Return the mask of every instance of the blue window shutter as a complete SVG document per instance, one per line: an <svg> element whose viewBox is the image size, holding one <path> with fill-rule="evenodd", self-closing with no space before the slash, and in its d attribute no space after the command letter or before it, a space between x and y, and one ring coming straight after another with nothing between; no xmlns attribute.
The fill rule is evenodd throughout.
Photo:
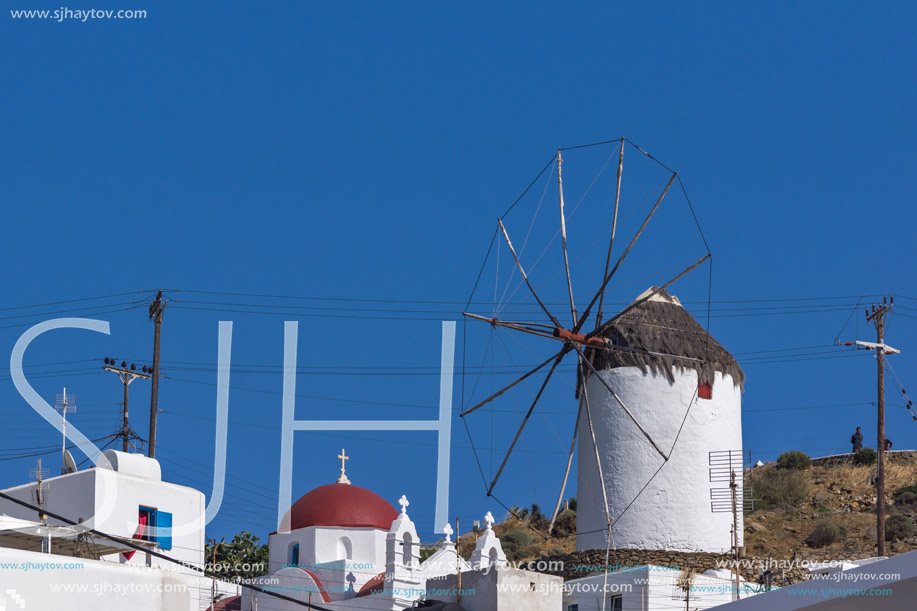
<svg viewBox="0 0 917 611"><path fill-rule="evenodd" d="M156 539L161 549L168 550L172 549L172 514L164 511L157 511L157 523L156 521L157 530Z"/></svg>

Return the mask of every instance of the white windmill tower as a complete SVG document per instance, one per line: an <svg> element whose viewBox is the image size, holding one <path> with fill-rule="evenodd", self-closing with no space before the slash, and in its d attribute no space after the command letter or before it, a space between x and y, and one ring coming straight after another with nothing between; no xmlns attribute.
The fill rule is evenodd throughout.
<svg viewBox="0 0 917 611"><path fill-rule="evenodd" d="M573 455L578 447L577 549L616 547L723 552L731 546L732 517L711 512L709 461L711 452L728 451L741 454L741 388L745 377L736 361L666 289L712 257L701 232L706 254L662 285L651 287L613 316L603 320L606 291L674 184L683 195L693 217L694 211L677 174L625 138L575 148L617 144L617 179L609 206L593 224L605 231L608 248L596 265L605 264L601 279L588 304L577 304L570 268L577 258L567 254L567 225L583 199L565 212L560 150L540 176L551 166L557 169L560 221L556 231L563 256L563 299L569 302L569 315L551 312L561 294L542 299L537 292L555 276L535 278L532 272L546 251L530 264L522 263L531 228L517 251L504 224L505 213L499 220L494 240L507 247L516 273L546 320L521 320L527 311L508 321L498 314L511 311L497 303L491 316L465 311L465 317L490 324L493 334L504 329L544 338L553 349L544 351L545 360L508 385L462 411L463 418L515 389L526 388L532 378L532 401L486 491L491 496L551 378L565 359L575 361L577 375L576 394L579 404L566 469L549 530L554 526L570 473ZM656 200L624 249L616 242L625 144L629 144L666 171L664 184L649 201ZM482 278L479 274L469 305Z"/></svg>
<svg viewBox="0 0 917 611"><path fill-rule="evenodd" d="M613 526L613 545L624 548L720 552L733 546L730 537L733 518L730 513L711 513L710 488L710 453L733 450L737 455L742 448L741 389L745 376L735 359L684 309L678 299L663 290L642 301L655 287L637 298L638 305L606 327L601 335L623 350L595 350L593 363L599 374L588 377L585 394L591 402L592 419ZM580 494L577 515L577 549L606 548L605 508L591 496ZM578 456L578 490L603 488L592 445L587 421L580 420ZM666 462L648 442L634 421L641 423L651 438L662 448L673 448ZM635 421L620 408L627 405Z"/></svg>

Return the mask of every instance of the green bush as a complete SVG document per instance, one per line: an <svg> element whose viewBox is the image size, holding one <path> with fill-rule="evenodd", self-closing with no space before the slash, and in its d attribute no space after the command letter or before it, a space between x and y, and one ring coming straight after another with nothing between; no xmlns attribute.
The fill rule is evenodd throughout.
<svg viewBox="0 0 917 611"><path fill-rule="evenodd" d="M573 535L576 533L576 512L569 510L559 513L554 525L553 535L559 537L565 537Z"/></svg>
<svg viewBox="0 0 917 611"><path fill-rule="evenodd" d="M906 491L899 494L895 494L894 501L895 506L908 511L912 510L917 507L917 494Z"/></svg>
<svg viewBox="0 0 917 611"><path fill-rule="evenodd" d="M865 446L853 454L853 461L854 465L872 465L876 463L877 459L877 454L875 450Z"/></svg>
<svg viewBox="0 0 917 611"><path fill-rule="evenodd" d="M909 539L914 533L914 525L910 518L901 514L894 514L887 518L885 525L885 538L888 541L903 540Z"/></svg>
<svg viewBox="0 0 917 611"><path fill-rule="evenodd" d="M522 547L531 544L531 537L525 531L519 530L515 530L506 534L501 537L501 542L504 547Z"/></svg>
<svg viewBox="0 0 917 611"><path fill-rule="evenodd" d="M750 481L754 496L756 509L766 509L778 506L791 508L799 505L809 498L811 483L807 474L802 471L787 469L775 469L771 468L753 475Z"/></svg>
<svg viewBox="0 0 917 611"><path fill-rule="evenodd" d="M825 521L818 523L809 537L808 541L811 547L816 548L821 548L842 540L847 536L847 530L844 526Z"/></svg>
<svg viewBox="0 0 917 611"><path fill-rule="evenodd" d="M778 467L786 469L805 470L811 466L811 460L808 455L800 451L792 451L784 452L778 457L777 462Z"/></svg>
<svg viewBox="0 0 917 611"><path fill-rule="evenodd" d="M896 498L901 495L905 493L909 493L917 495L917 484L914 484L897 489L893 494L893 498Z"/></svg>

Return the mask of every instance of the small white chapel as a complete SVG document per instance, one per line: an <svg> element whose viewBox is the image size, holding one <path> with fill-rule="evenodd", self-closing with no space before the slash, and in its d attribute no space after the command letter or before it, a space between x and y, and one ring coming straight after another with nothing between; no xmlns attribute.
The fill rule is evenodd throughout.
<svg viewBox="0 0 917 611"><path fill-rule="evenodd" d="M475 549L468 562L458 556L451 526L444 525L435 553L420 561L421 539L408 513L410 503L404 495L397 501L400 511L376 493L351 483L346 473L345 462L348 458L342 449L340 475L335 482L315 488L297 500L283 519L280 529L269 536L269 574L254 581L260 588L328 609L338 610L367 609L385 611L424 609L443 611L472 611L505 608L505 585L510 582L526 583L524 588L512 588L513 607L530 611L560 609L562 578L509 567L499 539L493 530L494 518L489 511L484 517L485 527L477 538ZM255 609L302 609L295 602L282 600L264 593L241 596L240 609L248 611ZM471 587L461 587L460 574ZM555 595L543 595L547 589L557 590ZM504 605L498 606L498 598L504 598Z"/></svg>

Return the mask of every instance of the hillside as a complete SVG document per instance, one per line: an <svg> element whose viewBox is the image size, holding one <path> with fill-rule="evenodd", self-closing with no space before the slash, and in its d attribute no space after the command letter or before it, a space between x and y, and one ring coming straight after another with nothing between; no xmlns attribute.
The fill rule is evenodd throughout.
<svg viewBox="0 0 917 611"><path fill-rule="evenodd" d="M854 465L850 455L816 459L806 468L783 467L770 463L748 470L745 475L748 492L755 500L755 509L745 513L745 558L755 561L858 559L876 555L875 523L876 519L875 465ZM513 510L519 517L508 514L504 521L494 527L510 560L521 562L539 559L561 559L570 564L594 564L603 560L591 552L575 552L575 499L571 499L570 509L558 520L557 536L546 538L538 533L546 531L548 521L536 507ZM917 493L895 493L904 487L917 485L917 452L891 452L887 462L887 555L895 555L917 549L914 522L917 517ZM611 556L619 561L668 563L711 569L720 556L714 554L683 554L636 550L619 550ZM460 552L468 559L474 547L475 533L467 533L460 538ZM806 571L794 571L787 577L791 582L804 578ZM566 577L581 576L579 569L569 568L562 572ZM745 577L755 579L756 571L749 569Z"/></svg>
<svg viewBox="0 0 917 611"><path fill-rule="evenodd" d="M754 469L746 476L750 491L756 499L756 510L745 515L745 542L747 555L786 558L796 552L842 552L851 556L870 556L876 554L876 491L872 483L876 470L875 465L854 466L848 456L814 460L812 466L802 471L783 469L772 463ZM917 514L917 496L894 494L903 487L917 485L917 452L891 452L888 457L886 475L887 521L892 524L901 524L886 545L886 555L894 555L917 549L917 539L913 534L913 522ZM837 540L823 545L813 533L819 524L837 528Z"/></svg>

